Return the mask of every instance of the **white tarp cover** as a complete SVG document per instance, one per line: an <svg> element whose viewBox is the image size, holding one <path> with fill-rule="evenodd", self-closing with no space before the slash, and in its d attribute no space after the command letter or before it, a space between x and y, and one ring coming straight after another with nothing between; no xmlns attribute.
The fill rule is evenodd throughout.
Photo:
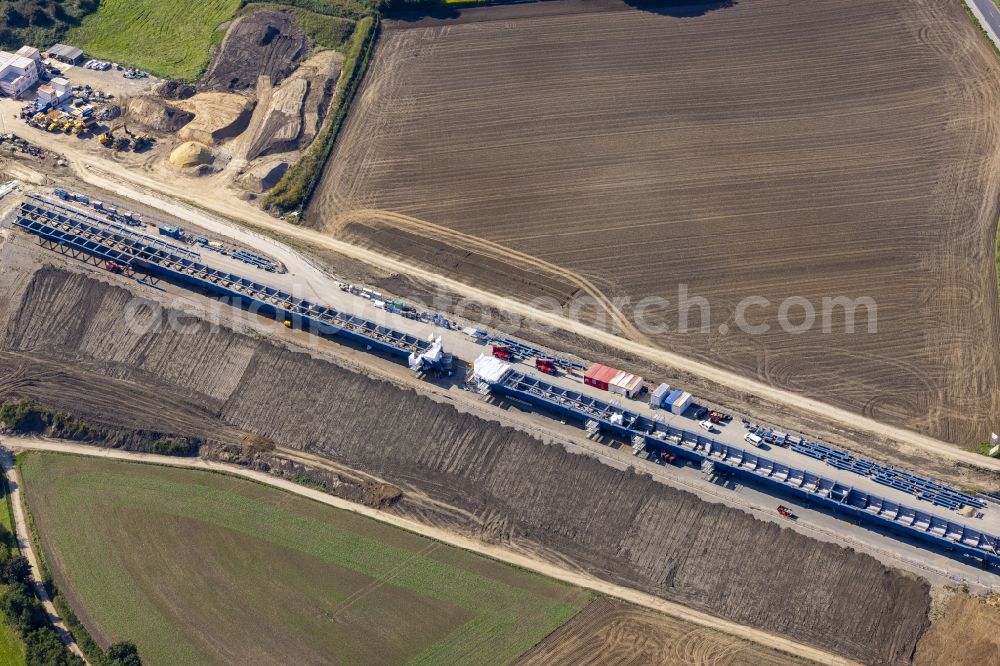
<svg viewBox="0 0 1000 666"><path fill-rule="evenodd" d="M503 379L512 368L510 364L506 363L495 357L482 354L474 362L474 372L476 377L489 384L500 383Z"/></svg>

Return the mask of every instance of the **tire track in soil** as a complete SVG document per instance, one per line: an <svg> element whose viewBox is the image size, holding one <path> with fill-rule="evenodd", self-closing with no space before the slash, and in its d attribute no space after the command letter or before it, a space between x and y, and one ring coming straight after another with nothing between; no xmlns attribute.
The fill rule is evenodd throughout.
<svg viewBox="0 0 1000 666"><path fill-rule="evenodd" d="M460 247L484 254L492 258L543 271L561 278L595 300L612 319L619 329L628 339L645 344L651 344L650 340L636 328L616 304L589 280L578 273L488 240L468 235L403 214L380 209L356 209L336 215L327 226L327 231L333 234L351 222L363 223L374 219L409 228L455 247Z"/></svg>

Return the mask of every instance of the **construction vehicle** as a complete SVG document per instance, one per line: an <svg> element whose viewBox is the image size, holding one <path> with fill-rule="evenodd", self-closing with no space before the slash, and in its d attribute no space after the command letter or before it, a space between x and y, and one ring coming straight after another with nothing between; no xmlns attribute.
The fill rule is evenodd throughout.
<svg viewBox="0 0 1000 666"><path fill-rule="evenodd" d="M125 268L120 264L111 260L105 261L105 268L110 272L116 274L120 274L124 273Z"/></svg>
<svg viewBox="0 0 1000 666"><path fill-rule="evenodd" d="M119 124L111 127L103 134L99 138L100 143L106 147L110 147L118 151L127 149L131 143L129 136L119 137L115 137L115 132L123 128L123 124ZM125 133L131 137L131 133L125 128Z"/></svg>
<svg viewBox="0 0 1000 666"><path fill-rule="evenodd" d="M777 508L777 512L783 517L792 520L794 520L796 517L792 511L788 508L783 505L779 505Z"/></svg>
<svg viewBox="0 0 1000 666"><path fill-rule="evenodd" d="M492 352L493 356L499 359L504 360L511 360L512 354L510 346L506 345L492 345Z"/></svg>
<svg viewBox="0 0 1000 666"><path fill-rule="evenodd" d="M535 358L535 365L536 369L546 374L553 375L557 374L557 368L555 362L555 360L547 358Z"/></svg>
<svg viewBox="0 0 1000 666"><path fill-rule="evenodd" d="M134 140L134 151L141 151L145 149L151 145L155 140L151 135L142 134L135 136Z"/></svg>

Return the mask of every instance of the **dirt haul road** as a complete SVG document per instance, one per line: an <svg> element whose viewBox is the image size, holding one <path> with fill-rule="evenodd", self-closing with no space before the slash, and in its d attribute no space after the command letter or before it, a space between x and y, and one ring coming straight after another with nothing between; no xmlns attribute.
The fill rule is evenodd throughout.
<svg viewBox="0 0 1000 666"><path fill-rule="evenodd" d="M304 296L319 296L337 289L333 279L312 261L278 241L247 231L246 227L285 237L310 247L322 248L389 272L406 274L480 303L488 303L500 309L553 328L566 331L659 365L695 375L738 392L744 392L808 413L822 422L834 423L851 431L860 430L893 440L909 450L1000 472L1000 460L990 459L958 448L934 438L888 424L667 351L632 341L549 311L534 308L518 300L486 291L403 261L389 257L385 253L356 246L311 229L290 225L274 218L250 204L192 180L166 182L124 170L114 173L108 171L109 165L86 152L47 135L32 132L16 124L15 133L66 155L79 179L86 183L140 203L271 253L302 281Z"/></svg>
<svg viewBox="0 0 1000 666"><path fill-rule="evenodd" d="M333 507L350 511L455 546L534 571L549 577L590 589L708 628L822 663L831 665L852 664L856 662L778 636L726 621L620 586L611 584L581 573L536 560L500 547L492 546L362 505L348 502L319 491L264 473L237 466L197 459L173 457L98 448L91 446L31 438L5 437L1 443L15 451L24 450L50 451L119 460L146 462L170 466L221 472L249 479L305 497Z"/></svg>

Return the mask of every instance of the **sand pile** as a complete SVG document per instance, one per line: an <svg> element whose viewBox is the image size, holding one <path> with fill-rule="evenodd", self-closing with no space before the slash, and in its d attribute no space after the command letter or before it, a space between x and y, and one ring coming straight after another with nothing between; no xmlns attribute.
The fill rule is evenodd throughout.
<svg viewBox="0 0 1000 666"><path fill-rule="evenodd" d="M181 144L171 152L169 159L170 163L177 167L182 168L198 166L208 164L212 161L213 157L211 149L204 144L194 141L188 141Z"/></svg>

